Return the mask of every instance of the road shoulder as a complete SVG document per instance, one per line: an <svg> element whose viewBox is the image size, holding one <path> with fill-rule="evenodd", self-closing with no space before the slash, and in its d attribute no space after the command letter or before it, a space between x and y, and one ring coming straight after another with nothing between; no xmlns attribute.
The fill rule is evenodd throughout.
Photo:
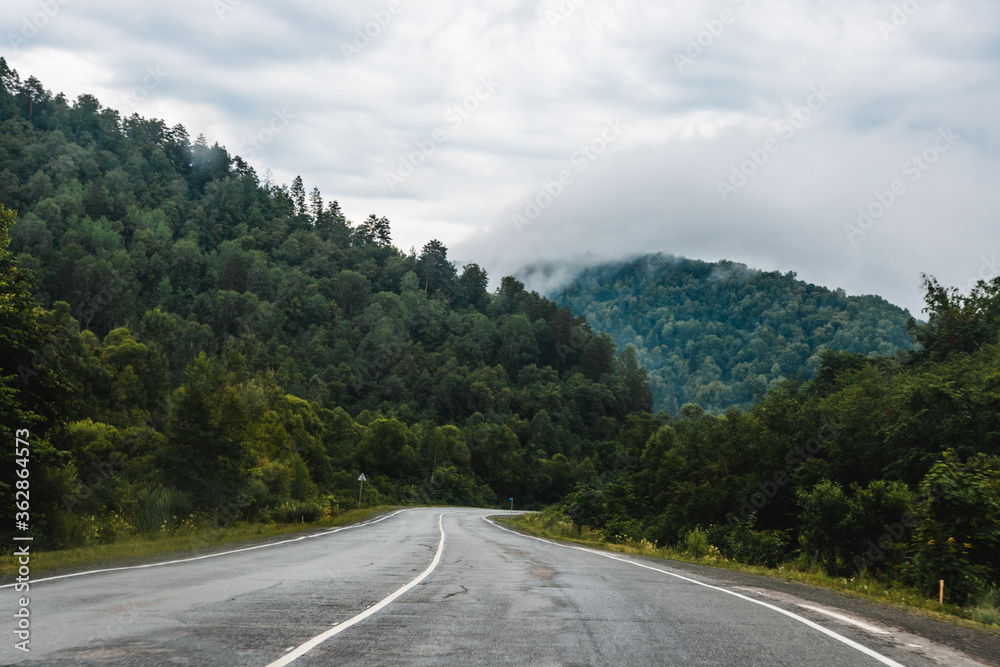
<svg viewBox="0 0 1000 667"><path fill-rule="evenodd" d="M635 555L605 550L589 545L545 537L549 541L594 550L696 577L710 583L784 607L797 613L812 612L826 616L823 622L848 623L863 630L865 621L870 627L867 631L875 635L880 631L888 631L915 650L913 637L925 639L943 649L950 649L987 664L1000 665L1000 630L991 630L957 617L943 620L919 609L867 600L808 583L674 560ZM947 651L937 651L931 646L921 652L945 664L958 664L958 656L948 657ZM537 537L517 526L504 523L505 527L530 537ZM832 618L828 612L836 612L850 620ZM817 607L828 613L817 612Z"/></svg>

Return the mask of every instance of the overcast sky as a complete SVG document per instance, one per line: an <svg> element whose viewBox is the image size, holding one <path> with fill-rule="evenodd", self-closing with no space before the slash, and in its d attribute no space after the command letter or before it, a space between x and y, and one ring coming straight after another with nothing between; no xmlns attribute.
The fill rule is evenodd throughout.
<svg viewBox="0 0 1000 667"><path fill-rule="evenodd" d="M154 3L114 0L7 0L0 8L4 36L0 52L23 78L34 74L53 92L96 94L105 105L181 124L247 158L262 176L270 168L279 184L301 174L308 189L316 186L357 222L371 213L390 217L395 244L405 249L439 238L459 265L472 260L486 267L494 280L533 262L568 261L567 265L657 251L706 260L730 259L768 270L795 271L802 279L855 293L877 293L917 314L922 307L921 272L964 288L972 279L1000 275L1000 182L998 58L1000 54L1000 4L994 0L838 0L641 1L637 0L355 1L348 3L246 0L176 0Z"/></svg>

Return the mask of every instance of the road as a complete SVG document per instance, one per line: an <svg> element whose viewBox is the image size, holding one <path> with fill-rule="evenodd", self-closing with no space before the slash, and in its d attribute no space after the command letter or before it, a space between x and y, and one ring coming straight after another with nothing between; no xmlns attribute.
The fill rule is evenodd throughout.
<svg viewBox="0 0 1000 667"><path fill-rule="evenodd" d="M802 665L819 666L959 664L954 654L933 660L889 633L831 617L829 612L719 587L706 577L671 569L668 563L568 547L521 535L485 520L487 510L412 509L367 524L281 544L166 565L105 572L32 583L30 655L14 649L13 616L19 595L9 587L0 589L0 615L4 620L0 664L82 665L375 665Z"/></svg>

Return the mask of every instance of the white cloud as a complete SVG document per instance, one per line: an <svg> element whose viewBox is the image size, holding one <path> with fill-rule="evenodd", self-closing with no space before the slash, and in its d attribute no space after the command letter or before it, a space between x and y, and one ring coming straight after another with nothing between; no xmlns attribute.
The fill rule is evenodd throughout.
<svg viewBox="0 0 1000 667"><path fill-rule="evenodd" d="M91 92L112 107L127 99L151 66L170 73L134 110L179 123L235 150L266 128L277 109L296 117L250 160L261 171L268 167L284 182L299 174L358 220L374 212L392 218L395 240L406 249L436 236L452 247L452 257L484 264L496 278L529 262L595 254L610 258L654 249L709 260L726 257L765 269L795 270L804 278L857 293L879 293L915 311L921 307L920 272L963 286L1000 247L1000 229L995 224L1000 95L997 70L1000 5L985 0L918 2L739 0L653 2L649 0L503 0L485 7L451 0L429 3L372 0L335 8L303 1L269 5L237 0L203 0L140 4L111 1L8 1L0 10L0 24L8 27L2 52L13 67L72 97ZM843 229L874 196L901 176L903 163L932 144L938 128L951 126L962 138L852 244ZM617 117L628 129L519 235L510 217L571 163L571 156ZM728 201L722 202L716 185L770 137L779 148ZM391 191L384 178L437 129L449 131L411 177ZM834 95L787 138L777 124L805 103L813 85L825 85ZM475 94L480 77L493 77L499 85L455 128L445 114ZM14 49L10 40L46 6L59 8ZM371 42L348 60L343 51L368 27ZM674 54L686 54L692 40L702 50L679 70Z"/></svg>

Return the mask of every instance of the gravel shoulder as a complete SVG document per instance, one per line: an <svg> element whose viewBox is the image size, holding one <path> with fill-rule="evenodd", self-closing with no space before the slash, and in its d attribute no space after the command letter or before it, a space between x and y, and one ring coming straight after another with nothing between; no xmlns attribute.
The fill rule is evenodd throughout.
<svg viewBox="0 0 1000 667"><path fill-rule="evenodd" d="M720 586L733 589L754 589L773 592L783 596L790 596L874 621L879 624L925 638L992 665L1000 665L1000 630L982 628L958 618L943 621L919 610L855 598L836 591L805 583L671 560L632 556L652 564L667 565L670 569L714 580Z"/></svg>

